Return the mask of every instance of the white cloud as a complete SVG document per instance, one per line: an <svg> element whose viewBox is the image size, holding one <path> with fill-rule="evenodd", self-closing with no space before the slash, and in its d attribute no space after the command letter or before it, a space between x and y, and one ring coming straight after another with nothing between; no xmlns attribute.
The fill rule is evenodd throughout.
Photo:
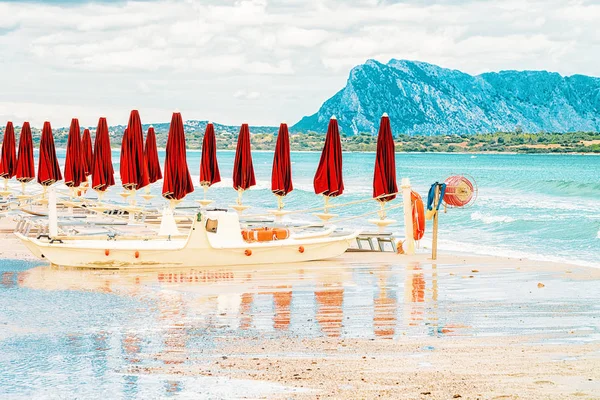
<svg viewBox="0 0 600 400"><path fill-rule="evenodd" d="M3 78L0 90L0 125L7 119L41 121L51 115L54 126L67 125L72 115L83 115L94 124L101 113L114 123L125 123L130 109L139 107L145 122L167 121L173 108L180 107L186 119L208 119L223 123L277 124L282 118L292 122L316 111L322 102L342 88L352 67L371 58L386 62L391 58L417 59L474 73L504 69L547 69L567 74L580 73L597 75L600 55L599 5L581 0L441 0L434 3L417 0L394 1L358 0L215 0L98 2L94 1L68 2L68 6L38 2L0 2L0 15L11 17L0 19L0 74Z"/></svg>
<svg viewBox="0 0 600 400"><path fill-rule="evenodd" d="M237 90L233 95L234 98L239 99L254 100L259 98L260 96L260 92L254 91Z"/></svg>

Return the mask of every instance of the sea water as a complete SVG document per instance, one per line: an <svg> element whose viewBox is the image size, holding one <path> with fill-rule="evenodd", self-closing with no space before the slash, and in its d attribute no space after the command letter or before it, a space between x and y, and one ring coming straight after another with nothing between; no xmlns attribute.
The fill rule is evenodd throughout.
<svg viewBox="0 0 600 400"><path fill-rule="evenodd" d="M410 178L413 188L425 199L431 185L455 174L464 174L475 182L477 190L476 200L470 206L461 209L453 208L440 215L440 246L441 250L566 262L590 266L600 266L600 157L588 155L464 154L440 153L396 153L396 168L399 186L401 178ZM285 210L302 210L321 206L324 200L313 191L313 179L320 157L320 152L291 152L293 190L285 199ZM344 195L330 201L332 205L371 198L375 153L343 153ZM243 194L243 202L254 207L245 212L252 214L275 208L277 203L270 191L273 152L261 151L252 153L257 185ZM234 203L237 195L231 186L234 151L219 151L218 158L222 182L209 189L208 198L216 200L215 207L226 207ZM202 198L203 192L199 184L200 151L187 151L187 160L196 189L186 200L193 205L192 199ZM351 206L331 210L343 218L375 211L379 208L374 200ZM399 221L389 228L400 236L404 235L402 207L389 210L388 217ZM371 216L348 221L339 225L374 230L367 221ZM430 246L432 223L428 222L422 246ZM113 160L117 177L119 169L119 152L113 151ZM158 196L163 185L157 181L152 190ZM111 190L114 201L121 201L116 189ZM388 204L392 206L401 204L401 197ZM64 164L64 150L59 150L58 154ZM164 151L159 151L159 156L164 166ZM158 206L163 204L156 200L152 203Z"/></svg>

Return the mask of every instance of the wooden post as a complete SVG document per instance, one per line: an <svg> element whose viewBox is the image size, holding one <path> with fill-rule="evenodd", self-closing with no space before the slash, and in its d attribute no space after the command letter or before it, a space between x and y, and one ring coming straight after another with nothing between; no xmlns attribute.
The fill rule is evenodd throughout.
<svg viewBox="0 0 600 400"><path fill-rule="evenodd" d="M405 227L405 239L403 247L406 255L411 255L415 254L415 243L414 236L412 214L411 189L410 178L402 178L401 185L403 200L404 225Z"/></svg>
<svg viewBox="0 0 600 400"><path fill-rule="evenodd" d="M436 185L434 197L433 210L434 210L433 221L433 229L432 252L432 260L437 260L437 253L438 231L438 211L439 196L440 190L439 185Z"/></svg>

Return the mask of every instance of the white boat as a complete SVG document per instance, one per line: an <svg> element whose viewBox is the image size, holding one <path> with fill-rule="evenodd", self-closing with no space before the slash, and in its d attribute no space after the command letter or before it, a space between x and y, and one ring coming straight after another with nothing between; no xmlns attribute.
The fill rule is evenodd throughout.
<svg viewBox="0 0 600 400"><path fill-rule="evenodd" d="M138 236L109 236L102 238L95 236L71 236L54 234L31 236L23 232L15 231L15 235L38 257L58 266L109 269L124 269L154 267L203 267L302 262L334 258L344 253L360 233L358 230L347 234L335 234L333 227L320 231L301 234L292 234L280 240L256 241L249 242L243 238L238 214L234 212L218 211L205 211L197 214L187 235L146 237Z"/></svg>

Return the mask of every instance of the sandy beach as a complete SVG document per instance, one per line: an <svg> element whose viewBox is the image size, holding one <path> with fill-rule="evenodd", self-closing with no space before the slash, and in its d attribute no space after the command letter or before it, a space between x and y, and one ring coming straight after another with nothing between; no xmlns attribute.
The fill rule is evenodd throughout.
<svg viewBox="0 0 600 400"><path fill-rule="evenodd" d="M90 271L31 265L20 272L3 272L3 286L32 289L41 293L62 292L96 293L141 301L157 310L153 326L123 326L113 331L124 351L110 369L113 373L145 379L168 379L170 390L194 393L225 394L240 398L282 398L533 399L600 398L600 294L594 290L600 280L600 269L522 259L444 254L434 263L424 254L405 256L388 253L347 253L339 259L298 265L198 270ZM5 266L8 259L32 259L25 248L8 233L2 233L0 255ZM16 326L7 321L2 339L7 340L27 333L27 324ZM245 388L241 394L223 389L236 383ZM157 336L160 345L155 345L147 336Z"/></svg>

